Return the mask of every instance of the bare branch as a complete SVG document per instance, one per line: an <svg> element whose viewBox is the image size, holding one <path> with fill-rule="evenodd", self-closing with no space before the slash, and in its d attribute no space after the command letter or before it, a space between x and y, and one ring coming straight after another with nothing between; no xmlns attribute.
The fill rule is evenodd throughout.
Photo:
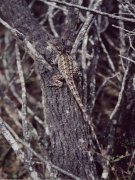
<svg viewBox="0 0 135 180"><path fill-rule="evenodd" d="M0 23L2 24L12 32L14 36L18 38L19 39L23 40L24 46L26 47L27 51L27 52L34 60L39 62L46 66L46 68L48 68L51 72L52 68L47 62L42 55L38 53L32 44L26 39L24 35L14 28L13 28L6 22L0 18Z"/></svg>
<svg viewBox="0 0 135 180"><path fill-rule="evenodd" d="M49 161L44 158L37 153L31 148L30 147L28 144L18 137L18 136L7 123L2 120L2 118L0 118L0 129L1 129L4 136L11 145L13 144L13 148L17 153L19 149L19 156L20 154L20 148L17 148L19 147L15 145L17 144L16 141L18 141L20 143L30 151L40 160L48 166L50 166L63 174L64 174L76 180L81 180L81 179L70 173L69 173L66 171L60 168ZM24 160L24 158L21 158L25 156L20 156L20 158ZM14 140L15 137L16 140ZM14 135L14 138L13 137ZM18 153L17 154L18 156Z"/></svg>
<svg viewBox="0 0 135 180"><path fill-rule="evenodd" d="M69 3L56 0L50 0L51 2L55 2L63 5L77 8L81 10L84 10L92 13L98 15L106 16L113 19L120 20L118 19L125 21L131 22L135 22L135 19L123 17L122 16L118 16L111 14L105 13L107 12L103 12L96 10L95 10L88 8L78 5L76 5Z"/></svg>
<svg viewBox="0 0 135 180"><path fill-rule="evenodd" d="M77 49L79 46L81 42L84 37L85 34L88 29L89 28L90 28L93 23L95 16L93 14L87 13L87 16L85 21L82 27L79 32L77 37L73 45L72 49L71 54L73 58L74 60L77 52ZM102 0L101 0L96 3L94 5L93 9L99 9L102 4ZM91 6L91 5L92 4L88 5Z"/></svg>

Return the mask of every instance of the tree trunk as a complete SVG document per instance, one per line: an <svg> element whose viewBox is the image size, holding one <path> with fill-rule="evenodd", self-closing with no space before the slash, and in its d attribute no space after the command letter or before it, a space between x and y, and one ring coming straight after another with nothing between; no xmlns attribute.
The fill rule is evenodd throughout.
<svg viewBox="0 0 135 180"><path fill-rule="evenodd" d="M47 135L50 139L50 146L48 151L48 155L53 163L58 166L62 168L68 172L72 173L82 179L96 179L97 175L96 167L93 158L92 150L95 148L91 140L89 128L83 120L83 116L73 96L70 91L65 82L61 88L57 87L51 87L50 84L53 76L59 73L55 65L53 68L53 72L46 70L46 68L37 62L36 63L37 70L41 77L41 81L42 93L44 101L43 105L44 109L45 120L45 138ZM0 11L2 18L6 20L11 26L15 28L25 36L35 47L38 52L45 57L49 64L53 57L53 56L49 54L48 50L46 49L47 45L47 40L52 37L47 33L32 15L28 7L28 6L24 0L5 0L7 1L0 0ZM80 78L78 83L76 80L79 91L82 92ZM66 178L69 179L69 177Z"/></svg>

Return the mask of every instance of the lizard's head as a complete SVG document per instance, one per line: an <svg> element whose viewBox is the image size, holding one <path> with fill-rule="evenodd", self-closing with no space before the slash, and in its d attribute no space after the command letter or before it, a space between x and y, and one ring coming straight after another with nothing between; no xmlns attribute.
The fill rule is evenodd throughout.
<svg viewBox="0 0 135 180"><path fill-rule="evenodd" d="M58 52L61 53L64 51L65 47L62 40L58 39L50 39L52 40L48 40L47 45L48 43L49 47Z"/></svg>

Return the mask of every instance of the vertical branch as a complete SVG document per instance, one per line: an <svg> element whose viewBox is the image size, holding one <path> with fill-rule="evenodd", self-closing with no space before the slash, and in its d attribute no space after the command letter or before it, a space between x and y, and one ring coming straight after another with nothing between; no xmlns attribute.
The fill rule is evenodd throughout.
<svg viewBox="0 0 135 180"><path fill-rule="evenodd" d="M76 9L72 7L67 7L68 12L68 16L67 14L66 18L62 34L62 38L70 42L67 42L68 45L70 45L74 42L77 31L76 33L77 24L79 19L79 13L78 9ZM79 3L78 0L70 0L70 3L77 4Z"/></svg>
<svg viewBox="0 0 135 180"><path fill-rule="evenodd" d="M119 30L119 34L120 46L120 66L121 64L124 71L125 69L124 63L125 64L123 61L122 57L121 56L127 55L126 54L126 45L125 38L125 34L123 29L125 28L124 24L125 23L121 20L118 21L120 27L122 28L120 29ZM124 13L122 9L122 4L119 3L119 14Z"/></svg>
<svg viewBox="0 0 135 180"><path fill-rule="evenodd" d="M82 50L81 54L82 58L82 62L83 76L83 84L84 98L83 96L84 100L84 104L87 105L88 101L87 103L88 95L88 87L87 89L88 85L87 68L88 68L87 65L87 58L86 60L87 56L87 51L88 37L88 32L87 32L84 37L84 39L82 45Z"/></svg>
<svg viewBox="0 0 135 180"><path fill-rule="evenodd" d="M22 67L20 55L19 48L16 42L15 46L16 54L16 58L18 70L18 72L20 80L22 92L22 124L24 140L30 147L30 143L32 139L32 125L28 122L27 109L27 95L24 76L23 72L23 68ZM25 159L24 163L26 167L30 172L31 177L35 179L38 179L39 176L38 173L35 173L35 169L33 168L33 164L32 160L33 156L31 152L27 149L26 148L25 155Z"/></svg>
<svg viewBox="0 0 135 180"><path fill-rule="evenodd" d="M16 56L18 71L19 76L21 85L22 93L22 119L23 131L23 135L26 142L29 143L30 138L29 135L28 127L27 112L27 101L26 90L24 77L23 70L21 62L19 49L17 44L17 42L15 46L16 50Z"/></svg>
<svg viewBox="0 0 135 180"><path fill-rule="evenodd" d="M96 95L95 91L96 89L96 71L99 58L99 48L98 44L99 42L97 37L95 37L96 35L93 37L94 45L92 45L93 44L92 40L90 40L91 42L92 49L94 51L94 55L92 59L91 60L91 61L88 74L89 79L88 80L89 85L88 88L89 88L89 92L88 101L89 101L88 108L90 116L92 117L92 114L95 103Z"/></svg>
<svg viewBox="0 0 135 180"><path fill-rule="evenodd" d="M95 16L96 15L91 14L88 12L86 13L87 15L86 19L82 27L79 32L75 41L72 48L71 54L73 58L74 59L75 59L77 51L78 48L81 42L82 41L87 30L89 28L92 26ZM93 6L94 11L95 10L98 10L102 4L103 0L99 0L98 3L96 0ZM89 6L90 8L91 6L91 2Z"/></svg>
<svg viewBox="0 0 135 180"><path fill-rule="evenodd" d="M54 11L55 7L53 6L49 6L48 9L47 16L48 14L48 19L50 26L52 32L56 38L60 36L59 35L56 30L54 24L53 19L54 15ZM55 3L54 2L54 4L55 4Z"/></svg>

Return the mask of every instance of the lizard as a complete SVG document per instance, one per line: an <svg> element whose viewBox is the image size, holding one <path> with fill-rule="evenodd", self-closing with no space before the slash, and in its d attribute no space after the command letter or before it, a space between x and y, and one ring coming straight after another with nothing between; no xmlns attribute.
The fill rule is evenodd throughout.
<svg viewBox="0 0 135 180"><path fill-rule="evenodd" d="M95 134L93 122L91 120L88 114L86 109L83 104L78 91L76 86L75 83L73 75L74 75L73 70L73 61L70 55L64 50L64 46L61 44L60 44L58 40L53 39L48 41L48 45L54 50L58 53L57 60L58 65L58 69L62 75L62 76L65 80L67 85L75 99L77 103L83 114L84 119L89 125L96 141L99 147L100 147L99 142L98 142L96 134Z"/></svg>
<svg viewBox="0 0 135 180"><path fill-rule="evenodd" d="M68 87L73 95L77 103L85 117L86 120L88 117L87 111L86 110L82 102L78 91L76 87L73 75L74 75L73 68L73 62L70 55L68 53L64 52L63 46L59 44L58 40L53 39L53 40L48 41L49 46L58 53L57 60L54 61L57 61L58 65L58 69L60 72L62 76L65 80L67 85L68 85Z"/></svg>

